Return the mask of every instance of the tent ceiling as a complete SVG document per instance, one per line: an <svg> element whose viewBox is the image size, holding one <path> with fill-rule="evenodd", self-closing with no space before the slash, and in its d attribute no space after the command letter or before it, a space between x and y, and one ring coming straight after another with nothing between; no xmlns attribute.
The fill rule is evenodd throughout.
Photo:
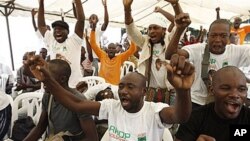
<svg viewBox="0 0 250 141"><path fill-rule="evenodd" d="M192 22L191 26L198 27L202 25L206 28L216 17L215 8L219 6L221 9L221 18L225 18L230 19L235 16L240 16L244 19L249 19L249 11L250 9L249 0L195 0L179 0L180 3L184 11L190 14ZM135 21L138 26L144 26L148 19L148 17L153 11L155 6L159 6L163 8L173 14L172 6L166 2L162 0L134 0L132 7L132 13ZM73 18L72 5L72 0L45 0L45 9L46 13L51 13L60 15L60 11L62 8L64 12L66 12L65 16L70 17L65 20L73 22L76 20ZM122 0L107 0L110 20L111 25L124 26L124 14ZM93 13L97 14L102 21L104 11L101 0L82 0L85 14L87 18ZM14 2L16 8L19 8L30 11L33 8L38 8L38 0L15 0ZM14 10L11 16L30 16L30 12L19 10ZM45 17L52 20L59 19L59 17L47 14ZM9 0L0 0L0 5L5 5Z"/></svg>

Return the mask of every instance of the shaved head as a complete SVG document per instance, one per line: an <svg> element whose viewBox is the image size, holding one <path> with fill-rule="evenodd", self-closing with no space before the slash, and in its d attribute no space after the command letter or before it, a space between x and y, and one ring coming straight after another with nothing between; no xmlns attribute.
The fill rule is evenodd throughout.
<svg viewBox="0 0 250 141"><path fill-rule="evenodd" d="M145 86L146 88L146 81L147 81L145 76L140 73L136 72L131 72L129 73L122 78L122 79L127 78L132 78L131 81L134 81L135 80L139 85L140 86L144 88Z"/></svg>
<svg viewBox="0 0 250 141"><path fill-rule="evenodd" d="M246 81L246 78L244 73L238 68L234 66L228 66L224 67L215 72L212 78L212 85L214 86L217 84L215 83L222 79L222 76L226 73L231 73L231 75L235 77L239 76Z"/></svg>

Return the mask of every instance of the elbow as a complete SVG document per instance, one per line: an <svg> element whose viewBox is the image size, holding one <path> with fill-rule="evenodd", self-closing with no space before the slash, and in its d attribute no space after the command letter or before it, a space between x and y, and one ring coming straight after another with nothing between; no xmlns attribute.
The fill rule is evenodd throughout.
<svg viewBox="0 0 250 141"><path fill-rule="evenodd" d="M183 123L187 122L189 119L191 114L187 114L182 116L181 116L179 120L180 125L182 123Z"/></svg>

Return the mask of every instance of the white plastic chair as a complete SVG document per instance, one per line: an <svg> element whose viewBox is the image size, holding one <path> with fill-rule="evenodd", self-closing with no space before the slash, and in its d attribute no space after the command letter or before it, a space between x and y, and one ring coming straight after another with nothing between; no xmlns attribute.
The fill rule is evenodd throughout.
<svg viewBox="0 0 250 141"><path fill-rule="evenodd" d="M92 76L95 76L95 72L96 70L94 66L92 66L92 70L93 70Z"/></svg>
<svg viewBox="0 0 250 141"><path fill-rule="evenodd" d="M6 85L6 84L8 80L9 75L7 74L1 74L0 77L1 80L0 85L0 89L2 89L5 93Z"/></svg>
<svg viewBox="0 0 250 141"><path fill-rule="evenodd" d="M105 83L105 79L101 77L97 76L85 76L87 77L83 77L79 80L80 82L84 81L88 84L88 88L92 87L99 84Z"/></svg>
<svg viewBox="0 0 250 141"><path fill-rule="evenodd" d="M127 73L131 72L130 68L131 69L132 68L132 72L136 71L135 70L135 64L133 62L129 61L125 61L123 64L121 71L121 73L120 78L121 78L127 74Z"/></svg>
<svg viewBox="0 0 250 141"><path fill-rule="evenodd" d="M37 124L39 120L42 109L42 100L43 94L42 94L38 92L26 92L28 93L24 93L17 96L14 101L12 107L12 112L11 127L10 136L12 136L12 130L14 123L14 121L18 119L18 114L22 113L24 112L28 114L26 115L32 117L33 120L35 124Z"/></svg>

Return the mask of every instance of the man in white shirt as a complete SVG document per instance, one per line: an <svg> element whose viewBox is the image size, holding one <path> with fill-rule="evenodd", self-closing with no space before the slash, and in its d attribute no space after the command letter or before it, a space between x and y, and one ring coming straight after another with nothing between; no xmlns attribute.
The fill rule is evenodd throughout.
<svg viewBox="0 0 250 141"><path fill-rule="evenodd" d="M173 35L175 28L169 33L165 31L167 31L167 19L162 14L158 13L153 13L150 17L149 23L145 23L148 25L148 35L142 35L140 31L136 28L131 12L131 6L134 0L123 0L125 16L125 23L126 29L129 39L135 43L138 47L142 49L138 63L137 70L145 76L147 77L148 81L148 91L146 97L146 101L162 102L170 104L173 104L173 102L170 102L170 95L173 95L172 87L167 80L167 73L164 68L163 62L165 61L165 56L166 48L169 42ZM174 10L176 15L183 12L177 0L164 0L170 2Z"/></svg>
<svg viewBox="0 0 250 141"><path fill-rule="evenodd" d="M81 100L74 96L58 84L49 73L45 66L41 66L40 57L31 60L30 65L33 74L42 81L43 81L47 88L61 104L73 111L99 116L99 119L108 119L109 129L108 128L110 141L116 141L125 140L134 141L139 140L162 141L164 129L170 127L174 123L181 123L188 120L191 111L190 88L194 79L194 68L192 64L186 61L184 57L176 54L171 57L170 65L169 63L164 70L168 72L168 80L175 88L177 93L176 98L175 105L170 107L168 104L162 103L157 103L144 101L144 97L146 94L146 79L142 74L135 72L129 73L120 80L118 92L120 100L108 99L98 102L85 100Z"/></svg>
<svg viewBox="0 0 250 141"><path fill-rule="evenodd" d="M81 47L83 40L82 41L83 36L84 22L85 18L81 2L81 0L75 0L76 11L77 17L77 22L76 22L74 34L69 37L68 38L69 31L69 27L67 23L63 21L56 21L52 23L53 33L48 30L47 30L44 17L44 0L40 0L39 2L38 19L38 28L42 36L44 37L44 41L49 47L48 49L50 53L50 59L54 59L56 58L66 60L70 65L72 72L70 77L69 84L71 88L75 88L75 87L79 81L80 76L81 78L80 59Z"/></svg>
<svg viewBox="0 0 250 141"><path fill-rule="evenodd" d="M171 54L177 53L180 55L184 56L190 60L194 65L196 69L195 81L191 89L192 108L194 109L201 106L206 104L208 99L210 82L209 77L202 77L212 71L216 71L221 68L229 65L239 67L246 66L250 66L250 47L245 45L243 46L231 44L229 46L228 44L230 32L230 25L227 19L218 19L213 22L210 26L208 36L208 44L200 44L190 45L186 46L179 50L177 47L180 35L181 34L176 32L174 36L176 37L175 44L170 43L167 49L168 56L171 56ZM202 62L206 57L203 56L207 56L207 63ZM204 69L205 73L202 73Z"/></svg>

